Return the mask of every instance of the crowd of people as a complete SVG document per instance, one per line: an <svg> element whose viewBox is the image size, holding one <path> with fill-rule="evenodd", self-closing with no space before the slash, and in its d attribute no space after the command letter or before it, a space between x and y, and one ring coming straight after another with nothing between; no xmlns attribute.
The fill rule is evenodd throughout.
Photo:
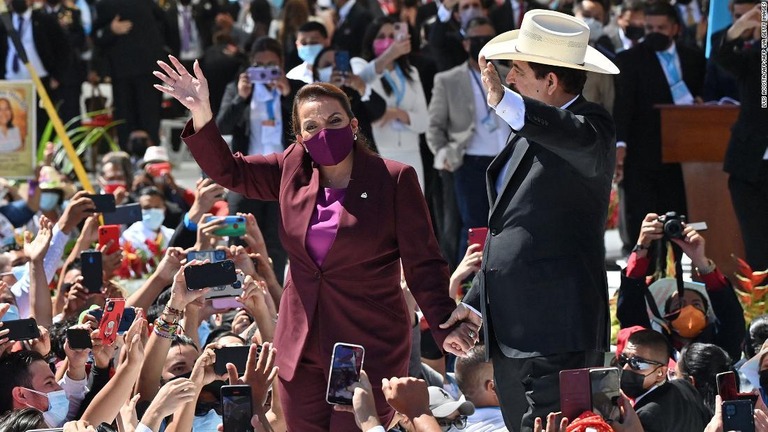
<svg viewBox="0 0 768 432"><path fill-rule="evenodd" d="M760 270L768 266L768 114L757 101L761 13L755 0L730 0L732 24L707 40L707 4L697 0L565 0L457 0L431 1L401 0L10 0L11 22L65 122L79 115L84 82L111 84L120 150L100 155L95 174L97 194L113 195L117 208L107 209L54 164L54 145L45 145L34 178L0 180L0 432L52 428L68 431L455 431L725 431L718 374L733 372L740 398L752 401L749 416L756 430L768 432L768 315L747 320L731 281L707 255L705 237L683 221L673 234L665 222L688 212L681 166L662 162L658 104L695 104L728 97L743 102L726 155L725 169L749 264ZM561 411L561 370L616 367L621 375L611 414L588 412L568 419ZM627 267L622 270L614 316L610 316L603 239L612 188L618 190ZM192 189L178 184L168 142L160 144L160 119L192 116L180 135L203 174ZM349 404L328 404L331 357L337 342L363 346L365 354L358 382L332 396L351 396ZM196 289L187 275L215 261L232 261L238 280L233 286ZM29 79L5 28L0 28L3 79ZM245 422L237 422L224 395L227 385L246 386L252 403ZM249 347L241 365L218 365L228 347ZM106 319L122 303L128 321L114 334ZM14 131L13 114L0 100L5 137ZM484 245L472 244L468 230L488 229ZM683 279L682 255L691 259L694 281ZM222 301L213 294L221 288L238 292ZM614 343L609 338L611 318L620 324ZM48 117L40 110L36 128L43 131Z"/></svg>

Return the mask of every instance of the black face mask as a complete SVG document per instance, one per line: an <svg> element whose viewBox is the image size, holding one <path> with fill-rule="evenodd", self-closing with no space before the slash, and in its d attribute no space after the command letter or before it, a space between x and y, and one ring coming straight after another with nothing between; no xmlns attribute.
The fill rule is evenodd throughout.
<svg viewBox="0 0 768 432"><path fill-rule="evenodd" d="M476 61L478 60L479 54L481 50L492 38L487 36L477 36L475 37L469 37L470 44L469 53L470 58Z"/></svg>
<svg viewBox="0 0 768 432"><path fill-rule="evenodd" d="M624 32L626 37L631 40L636 41L640 39L645 35L645 31L644 27L640 26L628 25Z"/></svg>
<svg viewBox="0 0 768 432"><path fill-rule="evenodd" d="M191 0L179 0L179 3L183 6L188 6L191 2Z"/></svg>
<svg viewBox="0 0 768 432"><path fill-rule="evenodd" d="M646 35L644 41L645 44L649 46L652 50L657 51L663 51L670 47L669 46L673 42L669 36L659 33L654 32Z"/></svg>
<svg viewBox="0 0 768 432"><path fill-rule="evenodd" d="M54 7L60 4L61 2L61 0L46 0L46 3L49 5Z"/></svg>
<svg viewBox="0 0 768 432"><path fill-rule="evenodd" d="M635 399L644 394L646 390L643 385L646 376L629 370L622 370L620 380L620 388L629 398Z"/></svg>
<svg viewBox="0 0 768 432"><path fill-rule="evenodd" d="M28 8L27 1L25 0L11 0L10 4L13 11L19 14L22 14L26 12Z"/></svg>
<svg viewBox="0 0 768 432"><path fill-rule="evenodd" d="M759 377L760 387L765 390L768 391L768 369L759 372Z"/></svg>

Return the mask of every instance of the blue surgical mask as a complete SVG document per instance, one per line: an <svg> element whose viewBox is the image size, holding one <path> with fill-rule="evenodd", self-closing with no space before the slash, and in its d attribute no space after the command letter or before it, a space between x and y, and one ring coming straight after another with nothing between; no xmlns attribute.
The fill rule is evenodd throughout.
<svg viewBox="0 0 768 432"><path fill-rule="evenodd" d="M142 221L145 227L152 231L157 231L163 223L165 216L164 209L153 208L151 209L142 209Z"/></svg>
<svg viewBox="0 0 768 432"><path fill-rule="evenodd" d="M331 78L333 70L332 66L329 66L318 70L318 78L319 82L329 83L331 80Z"/></svg>
<svg viewBox="0 0 768 432"><path fill-rule="evenodd" d="M298 46L297 51L299 57L306 63L310 64L314 64L316 58L319 53L323 50L324 46L321 44L311 44L309 45L304 45Z"/></svg>
<svg viewBox="0 0 768 432"><path fill-rule="evenodd" d="M22 279L27 273L28 264L24 264L22 265L13 267L12 269L12 273L14 277L15 277L17 281L22 280Z"/></svg>
<svg viewBox="0 0 768 432"><path fill-rule="evenodd" d="M68 399L64 390L60 390L47 393L40 392L32 389L26 389L30 391L47 397L49 404L48 409L42 413L45 421L49 427L56 428L61 427L65 422L68 414L70 401Z"/></svg>
<svg viewBox="0 0 768 432"><path fill-rule="evenodd" d="M20 318L20 314L17 306L12 304L11 303L10 307L0 321L10 321L19 320Z"/></svg>
<svg viewBox="0 0 768 432"><path fill-rule="evenodd" d="M218 432L218 425L222 424L222 418L215 410L211 409L205 416L195 416L193 420L193 426L192 430L196 432Z"/></svg>
<svg viewBox="0 0 768 432"><path fill-rule="evenodd" d="M39 205L41 210L46 211L50 211L56 208L58 204L60 197L57 193L53 192L48 192L44 191L41 193Z"/></svg>
<svg viewBox="0 0 768 432"><path fill-rule="evenodd" d="M603 34L603 23L599 21L592 17L586 17L582 19L586 23L590 30L589 41L593 42L597 41Z"/></svg>
<svg viewBox="0 0 768 432"><path fill-rule="evenodd" d="M277 9L282 9L284 2L284 0L271 0L272 5Z"/></svg>

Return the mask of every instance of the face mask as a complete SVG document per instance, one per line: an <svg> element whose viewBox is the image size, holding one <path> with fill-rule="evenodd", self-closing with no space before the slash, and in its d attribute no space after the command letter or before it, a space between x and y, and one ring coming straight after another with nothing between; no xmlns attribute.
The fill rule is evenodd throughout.
<svg viewBox="0 0 768 432"><path fill-rule="evenodd" d="M478 36L469 38L470 43L469 54L470 58L474 60L474 61L478 61L480 50L493 38L485 36Z"/></svg>
<svg viewBox="0 0 768 432"><path fill-rule="evenodd" d="M10 307L6 313L2 318L0 321L10 321L19 320L20 316L18 308L16 305L11 304Z"/></svg>
<svg viewBox="0 0 768 432"><path fill-rule="evenodd" d="M222 424L222 418L216 411L212 409L204 416L195 416L193 422L193 426L192 430L196 432L218 432L218 425Z"/></svg>
<svg viewBox="0 0 768 432"><path fill-rule="evenodd" d="M584 22L589 26L590 32L589 40L593 42L600 38L603 34L603 23L591 17L587 17L589 18L584 18Z"/></svg>
<svg viewBox="0 0 768 432"><path fill-rule="evenodd" d="M652 50L657 51L663 51L667 49L671 45L672 41L670 37L660 33L654 32L646 35L644 41Z"/></svg>
<svg viewBox="0 0 768 432"><path fill-rule="evenodd" d="M56 208L59 201L59 194L52 192L42 192L40 197L40 201L39 203L41 210L46 211L50 211Z"/></svg>
<svg viewBox="0 0 768 432"><path fill-rule="evenodd" d="M671 322L672 328L681 336L685 338L693 338L699 335L703 331L707 324L706 314L692 305L688 305L681 309L677 318Z"/></svg>
<svg viewBox="0 0 768 432"><path fill-rule="evenodd" d="M27 271L27 264L22 264L24 265L17 266L12 268L12 273L14 277L15 277L18 282L20 280L26 275Z"/></svg>
<svg viewBox="0 0 768 432"><path fill-rule="evenodd" d="M373 42L373 48L375 56L378 57L382 55L394 42L394 39L390 38L386 38L382 39L375 39Z"/></svg>
<svg viewBox="0 0 768 432"><path fill-rule="evenodd" d="M344 160L350 153L353 147L354 139L352 129L350 125L346 127L338 129L323 129L312 137L304 141L305 147L313 160L320 165L325 166L333 166L338 164Z"/></svg>
<svg viewBox="0 0 768 432"><path fill-rule="evenodd" d="M645 377L655 372L655 369L647 375L645 375L628 370L622 370L620 380L620 388L629 398L635 399L644 394L646 391L644 384Z"/></svg>
<svg viewBox="0 0 768 432"><path fill-rule="evenodd" d="M310 45L303 45L299 46L297 50L298 54L302 61L309 64L314 64L315 60L317 56L323 49L323 45L319 44L312 44Z"/></svg>
<svg viewBox="0 0 768 432"><path fill-rule="evenodd" d="M319 82L323 82L327 83L331 81L331 79L333 68L332 66L329 66L318 70L318 78Z"/></svg>
<svg viewBox="0 0 768 432"><path fill-rule="evenodd" d="M103 192L106 194L114 194L118 188L122 188L126 189L126 183L121 181L109 181L111 182L106 182L102 187Z"/></svg>
<svg viewBox="0 0 768 432"><path fill-rule="evenodd" d="M67 398L65 390L60 390L47 393L40 392L32 389L26 389L30 391L47 397L49 404L48 409L43 414L44 419L48 426L54 428L61 427L65 422L69 409L70 402Z"/></svg>
<svg viewBox="0 0 768 432"><path fill-rule="evenodd" d="M474 18L482 16L482 9L474 7L471 7L460 11L461 29L465 29L469 22Z"/></svg>
<svg viewBox="0 0 768 432"><path fill-rule="evenodd" d="M146 228L152 231L157 231L163 223L165 216L163 209L152 208L150 209L142 210L142 222Z"/></svg>
<svg viewBox="0 0 768 432"><path fill-rule="evenodd" d="M640 39L645 35L645 31L644 27L640 26L628 25L624 31L625 35L628 39L636 41Z"/></svg>
<svg viewBox="0 0 768 432"><path fill-rule="evenodd" d="M11 0L10 5L11 5L11 9L18 14L22 14L26 12L28 8L28 6L26 0Z"/></svg>
<svg viewBox="0 0 768 432"><path fill-rule="evenodd" d="M284 2L284 0L271 0L271 4L272 4L274 8L278 9L282 9Z"/></svg>

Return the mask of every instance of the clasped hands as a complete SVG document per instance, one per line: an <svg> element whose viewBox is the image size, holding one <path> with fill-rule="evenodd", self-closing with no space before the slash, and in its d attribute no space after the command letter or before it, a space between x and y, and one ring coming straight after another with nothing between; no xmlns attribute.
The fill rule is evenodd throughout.
<svg viewBox="0 0 768 432"><path fill-rule="evenodd" d="M454 330L444 339L443 346L444 350L459 357L466 357L471 349L475 346L479 339L479 332L482 325L482 318L468 307L461 302L452 313L448 320L438 326L442 329L448 329L455 326Z"/></svg>

